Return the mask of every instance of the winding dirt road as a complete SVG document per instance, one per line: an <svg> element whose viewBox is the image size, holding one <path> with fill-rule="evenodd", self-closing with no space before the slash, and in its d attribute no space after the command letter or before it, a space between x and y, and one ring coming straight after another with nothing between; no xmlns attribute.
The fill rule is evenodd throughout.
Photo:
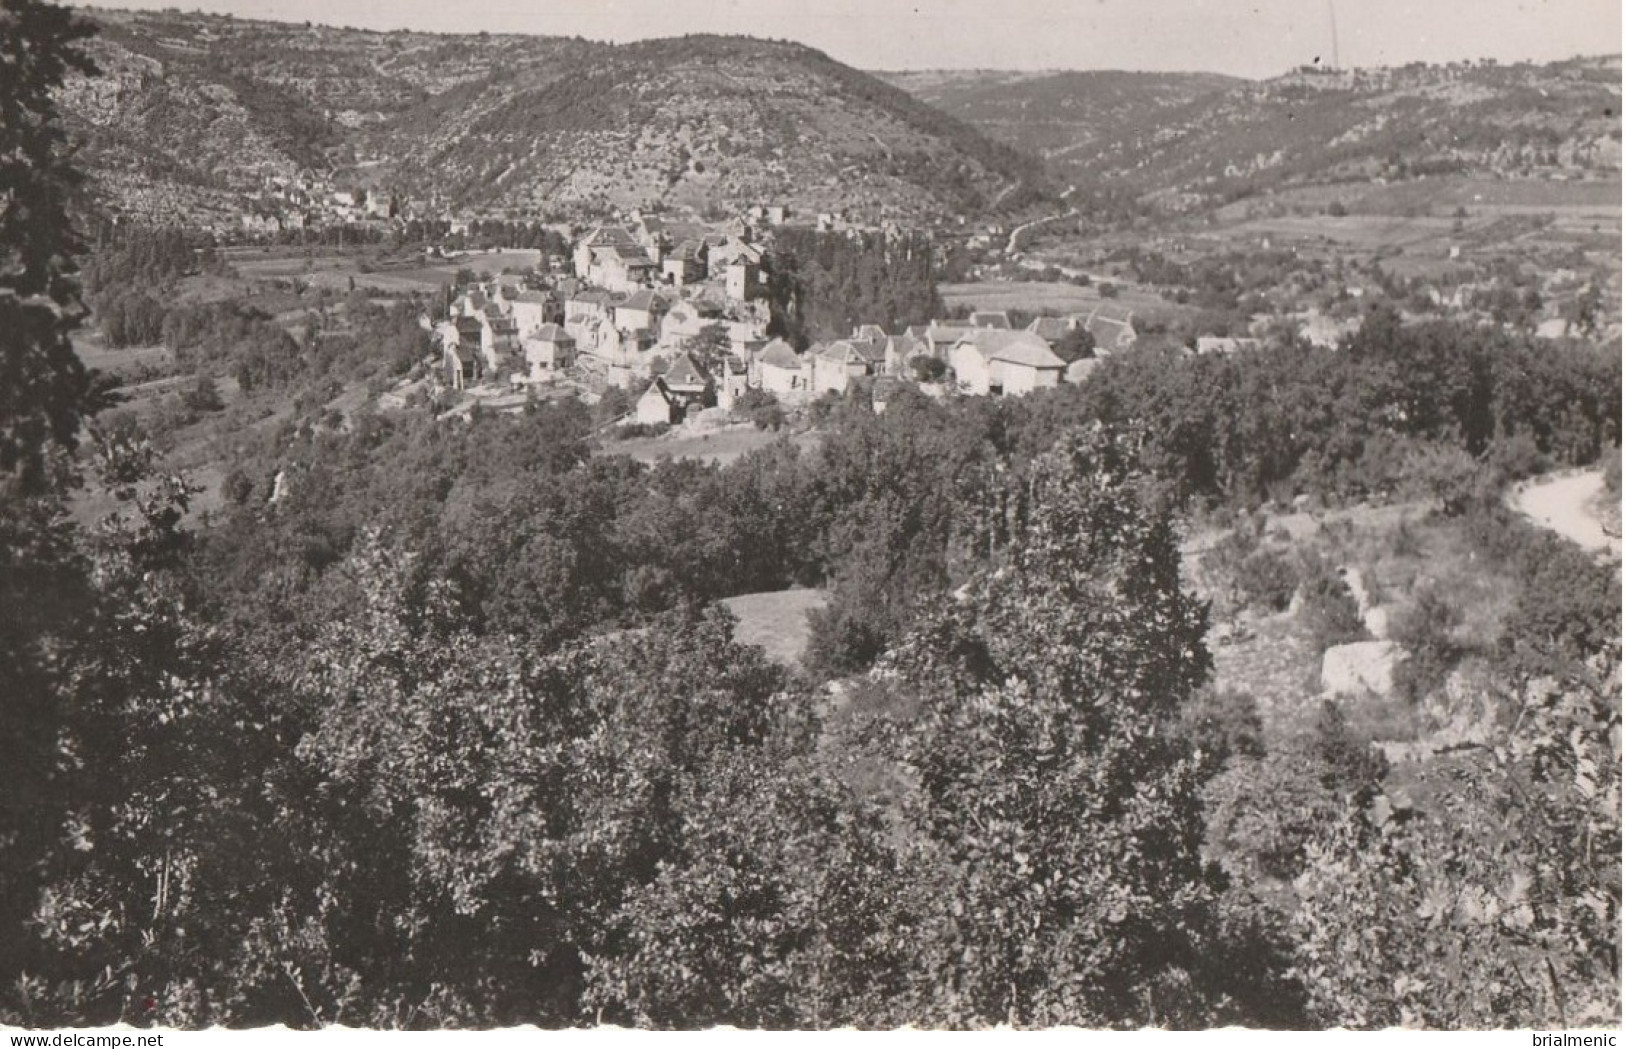
<svg viewBox="0 0 1625 1049"><path fill-rule="evenodd" d="M1511 494L1509 500L1511 506L1535 522L1595 553L1606 553L1617 559L1621 554L1620 536L1608 534L1592 508L1593 503L1603 494L1603 478L1599 469L1581 472L1556 475L1519 485Z"/></svg>

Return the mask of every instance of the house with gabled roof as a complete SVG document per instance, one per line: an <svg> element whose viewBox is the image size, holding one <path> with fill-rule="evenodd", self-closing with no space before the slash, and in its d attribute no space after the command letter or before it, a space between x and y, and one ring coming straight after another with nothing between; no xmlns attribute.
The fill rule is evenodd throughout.
<svg viewBox="0 0 1625 1049"><path fill-rule="evenodd" d="M976 329L967 333L950 351L949 362L955 372L959 389L967 394L1019 396L1040 388L1058 386L1065 369L1065 363L1051 351L1046 343L1033 332L994 329Z"/></svg>
<svg viewBox="0 0 1625 1049"><path fill-rule="evenodd" d="M649 288L641 288L614 305L614 324L623 331L657 331L660 317L665 313L665 301Z"/></svg>
<svg viewBox="0 0 1625 1049"><path fill-rule="evenodd" d="M1013 327L1009 315L1004 311L973 311L968 318L968 322L971 327L1009 330Z"/></svg>
<svg viewBox="0 0 1625 1049"><path fill-rule="evenodd" d="M479 318L481 326L481 348L488 363L493 368L519 350L519 333L516 321L510 316L504 315L489 306L485 315Z"/></svg>
<svg viewBox="0 0 1625 1049"><path fill-rule="evenodd" d="M811 388L811 368L802 355L798 355L786 340L775 338L766 345L756 359L756 366L759 377L758 381L761 388L781 398L793 398L807 395Z"/></svg>
<svg viewBox="0 0 1625 1049"><path fill-rule="evenodd" d="M590 270L593 264L595 250L603 248L616 248L636 251L641 249L633 235L622 225L602 225L591 230L576 244L573 257L574 271L577 277L591 280Z"/></svg>
<svg viewBox="0 0 1625 1049"><path fill-rule="evenodd" d="M707 273L703 241L689 239L682 242L663 258L661 264L662 279L674 286L680 288L705 278Z"/></svg>
<svg viewBox="0 0 1625 1049"><path fill-rule="evenodd" d="M587 274L589 280L600 286L614 291L629 292L653 280L657 266L640 247L626 248L615 246L593 249L592 258Z"/></svg>
<svg viewBox="0 0 1625 1049"><path fill-rule="evenodd" d="M511 313L518 326L522 336L528 335L552 320L553 302L551 295L544 291L529 290L520 293L512 300Z"/></svg>
<svg viewBox="0 0 1625 1049"><path fill-rule="evenodd" d="M712 271L717 271L737 261L744 261L759 266L763 262L764 252L761 247L748 241L737 235L732 235L721 239L721 243L716 243L717 238L707 238L708 247L707 264Z"/></svg>
<svg viewBox="0 0 1625 1049"><path fill-rule="evenodd" d="M576 341L561 325L547 322L522 339L523 354L528 370L528 377L530 382L543 382L555 380L561 373L574 366L576 358Z"/></svg>
<svg viewBox="0 0 1625 1049"><path fill-rule="evenodd" d="M659 263L670 248L672 243L667 221L662 216L641 216L631 230L634 239L655 262Z"/></svg>
<svg viewBox="0 0 1625 1049"><path fill-rule="evenodd" d="M486 372L488 361L482 348L483 338L483 324L478 317L458 317L453 321L444 323L437 329L441 338L443 363L446 384L457 391L480 381Z"/></svg>
<svg viewBox="0 0 1625 1049"><path fill-rule="evenodd" d="M637 423L645 425L676 425L684 419L685 409L682 400L671 393L663 378L657 377L638 400L634 408L634 417Z"/></svg>
<svg viewBox="0 0 1625 1049"><path fill-rule="evenodd" d="M689 353L681 353L674 358L662 377L669 392L673 395L704 406L709 404L714 395L712 378Z"/></svg>
<svg viewBox="0 0 1625 1049"><path fill-rule="evenodd" d="M1054 348L1079 326L1079 318L1075 316L1064 317L1041 316L1034 319L1025 330L1037 335Z"/></svg>
<svg viewBox="0 0 1625 1049"><path fill-rule="evenodd" d="M611 321L615 299L607 292L595 288L578 292L565 302L565 324L569 325L591 321Z"/></svg>
<svg viewBox="0 0 1625 1049"><path fill-rule="evenodd" d="M917 357L933 357L929 345L924 341L906 333L902 335L889 337L884 343L882 371L887 375L908 377L910 362Z"/></svg>
<svg viewBox="0 0 1625 1049"><path fill-rule="evenodd" d="M884 350L865 340L838 340L820 348L817 352L808 351L812 361L812 389L815 394L827 392L844 393L854 381L878 373L884 358Z"/></svg>
<svg viewBox="0 0 1625 1049"><path fill-rule="evenodd" d="M1124 318L1114 318L1097 308L1084 317L1083 324L1094 338L1096 355L1107 356L1130 349L1136 344L1138 337L1133 325L1133 314L1131 310Z"/></svg>
<svg viewBox="0 0 1625 1049"><path fill-rule="evenodd" d="M945 360L948 358L949 352L968 332L975 330L966 325L950 324L933 320L918 336L925 341L933 355Z"/></svg>

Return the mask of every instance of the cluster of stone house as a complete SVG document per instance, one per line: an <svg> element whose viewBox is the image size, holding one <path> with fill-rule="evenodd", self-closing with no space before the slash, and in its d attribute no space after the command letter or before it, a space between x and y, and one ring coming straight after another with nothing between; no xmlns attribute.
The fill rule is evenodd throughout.
<svg viewBox="0 0 1625 1049"><path fill-rule="evenodd" d="M633 413L640 423L674 423L705 407L732 408L751 388L765 391L791 406L862 384L878 406L902 383L916 384L936 395L1017 396L1083 378L1095 362L1090 358L1068 364L1054 352L1061 343L1086 330L1099 357L1129 348L1136 340L1131 318L1094 313L1042 318L1017 331L1003 312L981 311L962 321L937 320L891 335L875 325L860 325L850 337L815 344L799 352L782 339L769 339L761 247L750 240L747 226L717 228L645 217L632 226L604 225L586 232L573 249L574 276L534 282L507 276L462 290L438 324L445 384L459 390L481 383L510 387L572 380L588 386L648 384Z"/></svg>
<svg viewBox="0 0 1625 1049"><path fill-rule="evenodd" d="M576 340L555 320L557 299L550 290L530 288L516 278L500 278L465 290L451 303L447 317L432 325L441 345L444 383L456 390L494 379L513 385L556 381L577 363Z"/></svg>
<svg viewBox="0 0 1625 1049"><path fill-rule="evenodd" d="M874 325L860 325L850 337L812 345L800 354L784 339L774 339L744 353L726 353L708 370L686 355L668 372L656 376L636 407L635 420L644 423L675 423L697 407L729 407L748 389L761 389L791 407L827 394L843 395L856 386L865 386L877 411L904 384L915 385L929 395L1018 396L1086 378L1101 357L1133 347L1136 338L1130 320L1096 314L1040 319L1022 330L1014 330L1004 313L978 313L963 322L934 321L891 335ZM1066 362L1054 352L1061 339L1082 327L1095 336L1095 357Z"/></svg>
<svg viewBox="0 0 1625 1049"><path fill-rule="evenodd" d="M506 276L462 291L439 323L430 322L441 340L444 383L460 390L479 383L515 386L562 381L579 367L578 379L598 378L614 385L628 385L658 374L695 341L718 343L740 358L765 345L769 311L763 300L763 253L742 222L715 227L650 217L639 219L634 226L603 225L586 232L573 249L574 276L532 281Z"/></svg>

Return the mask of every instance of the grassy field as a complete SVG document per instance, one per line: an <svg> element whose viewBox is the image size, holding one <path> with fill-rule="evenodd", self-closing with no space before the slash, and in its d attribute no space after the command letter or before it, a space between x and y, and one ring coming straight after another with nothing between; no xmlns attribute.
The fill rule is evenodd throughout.
<svg viewBox="0 0 1625 1049"><path fill-rule="evenodd" d="M1409 217L1398 215L1362 215L1339 216L1287 216L1251 219L1225 229L1225 235L1256 241L1266 236L1284 243L1298 241L1329 242L1348 249L1367 251L1400 247L1408 251L1428 250L1447 255L1450 244L1459 242L1470 230L1465 222L1461 231L1455 230L1455 220L1448 217Z"/></svg>
<svg viewBox="0 0 1625 1049"><path fill-rule="evenodd" d="M1374 187L1350 196L1348 202L1351 210L1397 214L1413 211L1451 211L1461 206L1471 213L1478 209L1550 211L1572 209L1620 213L1621 185L1620 180L1596 181L1495 180L1446 177Z"/></svg>
<svg viewBox="0 0 1625 1049"><path fill-rule="evenodd" d="M816 446L819 438L815 433L786 434L759 429L747 423L708 433L693 433L680 430L651 438L605 441L600 448L600 455L626 455L640 462L653 463L663 459L693 459L725 465L757 449L767 447L783 438L805 450Z"/></svg>
<svg viewBox="0 0 1625 1049"><path fill-rule="evenodd" d="M133 378L138 380L144 376L163 374L174 367L174 355L166 346L159 345L113 349L106 346L98 335L87 329L73 334L72 339L75 351L86 367L123 378Z"/></svg>
<svg viewBox="0 0 1625 1049"><path fill-rule="evenodd" d="M970 282L939 285L939 292L946 306L969 306L985 310L1023 310L1031 312L1084 313L1100 307L1119 317L1131 310L1138 316L1149 319L1174 316L1184 311L1181 307L1168 302L1152 291L1130 287L1121 287L1118 296L1104 299L1094 287L1082 287L1068 283L1022 282Z"/></svg>
<svg viewBox="0 0 1625 1049"><path fill-rule="evenodd" d="M298 249L239 249L225 253L228 261L244 279L261 281L302 279L314 286L346 291L352 278L357 287L392 294L433 291L451 282L460 268L496 275L506 269L520 269L540 264L541 253L533 249L471 254L443 260L427 260L420 256L394 261L382 260L370 252L315 249L308 255Z"/></svg>
<svg viewBox="0 0 1625 1049"><path fill-rule="evenodd" d="M739 620L734 637L742 645L760 645L772 661L787 665L798 663L806 648L810 633L807 612L824 608L828 602L828 592L815 589L798 589L779 592L766 592L739 596L722 601Z"/></svg>
<svg viewBox="0 0 1625 1049"><path fill-rule="evenodd" d="M1364 183L1335 183L1290 187L1262 197L1250 197L1219 208L1213 215L1221 224L1241 221L1265 211L1310 211L1321 214L1334 202L1340 202L1355 215L1419 216L1452 217L1459 206L1471 215L1484 210L1506 212L1583 210L1620 213L1620 180L1589 181L1501 180L1448 176L1386 184Z"/></svg>

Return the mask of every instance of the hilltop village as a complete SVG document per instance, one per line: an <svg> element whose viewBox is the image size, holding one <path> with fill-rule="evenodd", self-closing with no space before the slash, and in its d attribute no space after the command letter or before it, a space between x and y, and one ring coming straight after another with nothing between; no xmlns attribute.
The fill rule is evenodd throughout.
<svg viewBox="0 0 1625 1049"><path fill-rule="evenodd" d="M1132 312L1040 316L1018 329L1005 311L976 311L888 331L878 324L857 324L848 337L797 346L775 331L765 268L766 251L786 217L785 208L763 207L743 219L716 226L649 216L590 228L575 241L565 275L499 274L458 287L444 316L422 316L420 323L433 331L440 358L422 382L463 411L480 402L496 409L517 407L534 398L576 395L593 402L614 388L638 394L623 422L658 427L725 417L775 403L791 411L826 395L863 396L878 412L904 383L930 395L1016 396L1085 379L1100 358L1135 345Z"/></svg>

